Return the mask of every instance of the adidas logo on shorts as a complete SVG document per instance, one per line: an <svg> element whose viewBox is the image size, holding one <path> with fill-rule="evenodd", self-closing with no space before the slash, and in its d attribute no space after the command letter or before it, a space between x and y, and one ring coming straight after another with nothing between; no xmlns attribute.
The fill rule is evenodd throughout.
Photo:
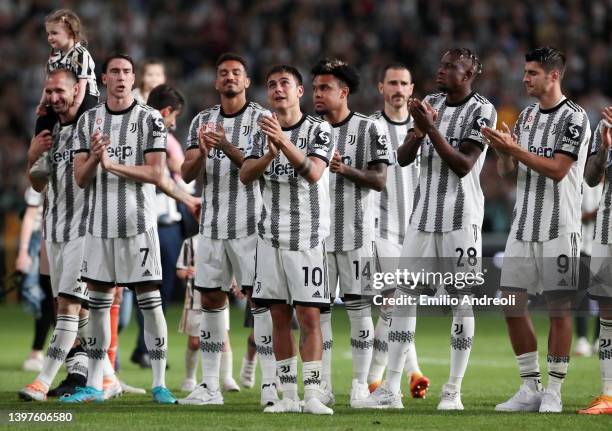
<svg viewBox="0 0 612 431"><path fill-rule="evenodd" d="M563 278L558 284L559 287L567 287L568 285L567 281Z"/></svg>
<svg viewBox="0 0 612 431"><path fill-rule="evenodd" d="M82 290L80 286L78 286L72 291L75 293L82 293Z"/></svg>
<svg viewBox="0 0 612 431"><path fill-rule="evenodd" d="M152 275L148 269L147 269L143 272L142 277L148 277L152 276Z"/></svg>
<svg viewBox="0 0 612 431"><path fill-rule="evenodd" d="M319 291L317 291L311 296L314 298L321 298L321 295Z"/></svg>

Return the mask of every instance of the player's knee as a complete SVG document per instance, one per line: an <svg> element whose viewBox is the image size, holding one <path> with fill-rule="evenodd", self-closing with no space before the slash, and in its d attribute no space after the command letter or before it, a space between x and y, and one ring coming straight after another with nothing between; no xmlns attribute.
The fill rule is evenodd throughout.
<svg viewBox="0 0 612 431"><path fill-rule="evenodd" d="M227 297L225 292L219 290L217 291L211 291L201 294L202 300L202 304L203 308L208 309L219 309L223 308L226 304Z"/></svg>
<svg viewBox="0 0 612 431"><path fill-rule="evenodd" d="M197 337L189 336L188 341L188 348L189 350L194 351L199 350L200 346L200 341L199 337Z"/></svg>
<svg viewBox="0 0 612 431"><path fill-rule="evenodd" d="M368 298L360 298L358 299L345 300L345 306L350 319L371 318L371 304Z"/></svg>

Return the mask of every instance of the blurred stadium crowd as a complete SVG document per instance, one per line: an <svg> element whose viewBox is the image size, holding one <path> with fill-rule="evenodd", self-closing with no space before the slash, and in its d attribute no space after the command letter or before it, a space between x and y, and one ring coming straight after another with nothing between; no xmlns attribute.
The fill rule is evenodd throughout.
<svg viewBox="0 0 612 431"><path fill-rule="evenodd" d="M187 95L188 105L175 134L182 139L193 114L205 107L217 103L217 94L213 88L215 58L224 51L236 51L249 59L252 82L249 96L259 102L266 100L262 82L265 72L271 65L281 62L293 63L308 77L310 66L323 56L338 56L356 65L361 73L361 91L351 98L352 109L371 114L382 106L376 85L380 68L390 61L404 61L414 73L415 95L421 97L435 89L435 73L440 56L448 47L461 46L477 51L484 66L484 73L476 82L476 89L495 104L501 121L512 124L521 109L530 102L526 97L521 82L525 51L538 45L553 45L565 51L568 57L568 66L563 85L565 93L585 108L594 128L603 106L609 105L612 92L612 0L497 0L294 0L209 0L198 2L179 0L121 0L103 1L1 0L0 5L0 106L0 224L23 206L23 192L26 186L25 161L44 75L44 65L49 53L43 21L48 12L60 7L74 9L82 19L98 76L102 59L112 51L125 51L139 61L152 57L165 61L168 79ZM493 154L489 152L488 162L482 172L482 183L486 198L484 232L504 232L508 229L513 201L513 186L500 181L496 175ZM308 84L304 102L306 111L311 112Z"/></svg>

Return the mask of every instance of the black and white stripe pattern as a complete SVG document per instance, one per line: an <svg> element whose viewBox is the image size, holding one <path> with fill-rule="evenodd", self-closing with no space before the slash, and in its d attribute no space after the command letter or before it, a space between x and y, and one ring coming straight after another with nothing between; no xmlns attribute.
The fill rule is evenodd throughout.
<svg viewBox="0 0 612 431"><path fill-rule="evenodd" d="M331 215L331 230L328 242L331 252L355 250L374 240L375 233L373 211L370 189L356 184L341 175L330 173ZM378 163L390 164L390 151L387 137L379 122L358 113L351 113L348 118L339 124L333 125L333 138L343 162L356 169L366 170L369 164Z"/></svg>
<svg viewBox="0 0 612 431"><path fill-rule="evenodd" d="M149 106L135 103L123 112L111 112L105 104L101 104L83 114L79 120L75 137L78 143L77 152L90 150L90 136L97 131L110 137L109 156L114 162L128 166L141 166L145 164L145 155L149 152L166 152L166 130L160 113ZM88 232L94 236L104 238L126 238L143 233L157 224L157 216L155 186L123 178L110 173L99 166L95 179L89 188L92 195Z"/></svg>
<svg viewBox="0 0 612 431"><path fill-rule="evenodd" d="M47 72L62 68L72 70L79 79L87 79L87 94L97 97L100 95L97 85L95 70L95 64L91 55L86 48L79 43L77 43L63 56L61 51L57 50L52 53L47 63Z"/></svg>
<svg viewBox="0 0 612 431"><path fill-rule="evenodd" d="M261 196L259 188L256 182L246 186L241 183L239 177L239 168L221 151L216 149L209 152L205 165L204 185L202 193L202 206L200 222L200 233L209 238L216 239L233 239L245 237L256 233L256 225L261 207ZM258 129L257 121L262 114L269 112L256 103L248 102L242 110L232 115L224 114L220 105L215 106L198 113L192 121L189 131L187 142L187 150L198 150L198 131L201 126L214 127L218 125L223 126L227 140L245 154L249 152L253 145L253 138Z"/></svg>
<svg viewBox="0 0 612 431"><path fill-rule="evenodd" d="M383 111L378 111L370 117L379 121L384 132L389 137L389 149L392 155L390 159L392 164L387 170L387 180L386 187L382 192L373 194L374 200L374 218L377 237L392 241L398 244L403 244L408 219L412 211L414 197L419 175L420 153L410 166L402 168L397 162L397 149L403 142L407 133L413 126L412 118L408 117L405 122L395 122L389 119Z"/></svg>
<svg viewBox="0 0 612 431"><path fill-rule="evenodd" d="M604 244L610 244L610 233L612 226L610 217L612 209L612 187L609 185L612 178L612 151L609 151L606 166L603 190L599 204L594 230L594 240L599 243ZM594 134L591 147L590 156L596 155L602 144L603 121L600 121Z"/></svg>
<svg viewBox="0 0 612 431"><path fill-rule="evenodd" d="M573 102L564 98L556 107L546 110L541 109L538 103L532 104L521 113L514 129L520 145L528 151L541 157L552 158L559 154L569 156L575 160L563 181L557 182L531 169L522 163L518 163L517 194L511 233L517 239L523 241L547 241L568 233L579 233L581 229L581 208L583 173L590 135L590 128L588 118L584 110Z"/></svg>
<svg viewBox="0 0 612 431"><path fill-rule="evenodd" d="M279 152L263 175L263 187L262 191L263 205L258 225L258 235L276 248L292 250L308 250L317 246L329 235L330 227L329 204L329 172L327 168L317 183L310 184L305 178L298 174L297 170L288 160L284 153ZM306 156L316 157L328 163L333 156L334 146L330 124L316 117L304 115L298 123L291 127L283 129L290 141ZM260 158L267 152L263 133L257 132L252 147L247 154L247 158Z"/></svg>
<svg viewBox="0 0 612 431"><path fill-rule="evenodd" d="M74 177L74 156L77 149L77 143L74 137L76 127L75 123L63 125L57 123L52 131L53 145L49 153L50 167L50 173L49 184L46 191L44 210L43 235L44 239L58 243L70 241L85 235L86 222L88 217L89 203L89 189L84 190L77 186Z"/></svg>
<svg viewBox="0 0 612 431"><path fill-rule="evenodd" d="M461 178L451 170L447 163L439 156L428 136L421 145L421 158L419 178L410 221L418 230L437 233L458 230L471 223L481 227L484 214L484 198L480 184L479 176L485 159L487 148L479 128L486 126L496 127L497 115L496 110L488 100L476 93L472 93L462 102L455 104L447 103L445 93L431 94L425 98L438 113L436 126L449 144L457 148L467 140L482 148L482 153L469 173Z"/></svg>

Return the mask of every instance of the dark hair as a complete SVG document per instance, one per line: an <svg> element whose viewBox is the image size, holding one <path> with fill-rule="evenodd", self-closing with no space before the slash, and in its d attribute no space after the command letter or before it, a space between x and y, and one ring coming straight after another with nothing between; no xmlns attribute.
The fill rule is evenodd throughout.
<svg viewBox="0 0 612 431"><path fill-rule="evenodd" d="M298 85L303 85L303 80L302 76L298 70L298 69L290 65L281 64L273 66L266 74L265 81L267 82L270 76L277 73L287 73L292 75L295 79Z"/></svg>
<svg viewBox="0 0 612 431"><path fill-rule="evenodd" d="M102 73L107 73L107 69L111 61L115 59L123 59L127 61L131 64L133 71L134 74L136 70L134 61L128 54L122 53L111 53L104 61L102 67Z"/></svg>
<svg viewBox="0 0 612 431"><path fill-rule="evenodd" d="M384 67L381 71L380 75L379 82L383 83L385 78L387 70L407 70L410 75L412 81L412 74L411 72L405 64L400 62L393 62L395 63L390 63L384 66Z"/></svg>
<svg viewBox="0 0 612 431"><path fill-rule="evenodd" d="M352 94L358 92L360 80L357 70L352 66L342 60L326 58L321 60L313 67L311 71L313 79L317 76L330 74L345 84L349 89L349 93Z"/></svg>
<svg viewBox="0 0 612 431"><path fill-rule="evenodd" d="M53 76L58 74L63 73L74 83L78 83L78 78L75 72L71 69L61 67L56 69L55 69L47 73L47 79L48 79Z"/></svg>
<svg viewBox="0 0 612 431"><path fill-rule="evenodd" d="M159 110L169 106L175 111L177 110L181 110L185 103L185 100L183 96L178 90L167 84L160 84L151 91L147 100L147 105Z"/></svg>
<svg viewBox="0 0 612 431"><path fill-rule="evenodd" d="M224 62L229 61L236 61L242 64L243 67L245 71L248 75L248 70L247 63L245 58L235 53L229 52L223 54L219 56L215 64L217 68Z"/></svg>
<svg viewBox="0 0 612 431"><path fill-rule="evenodd" d="M481 74L483 70L483 66L478 57L474 52L467 48L453 48L444 53L447 54L454 55L461 59L462 58L466 59L470 61L472 66L472 70L474 74Z"/></svg>
<svg viewBox="0 0 612 431"><path fill-rule="evenodd" d="M539 63L546 72L556 69L560 72L561 78L565 72L566 58L563 52L553 47L541 47L528 52L525 56L525 61L528 62L534 61Z"/></svg>

